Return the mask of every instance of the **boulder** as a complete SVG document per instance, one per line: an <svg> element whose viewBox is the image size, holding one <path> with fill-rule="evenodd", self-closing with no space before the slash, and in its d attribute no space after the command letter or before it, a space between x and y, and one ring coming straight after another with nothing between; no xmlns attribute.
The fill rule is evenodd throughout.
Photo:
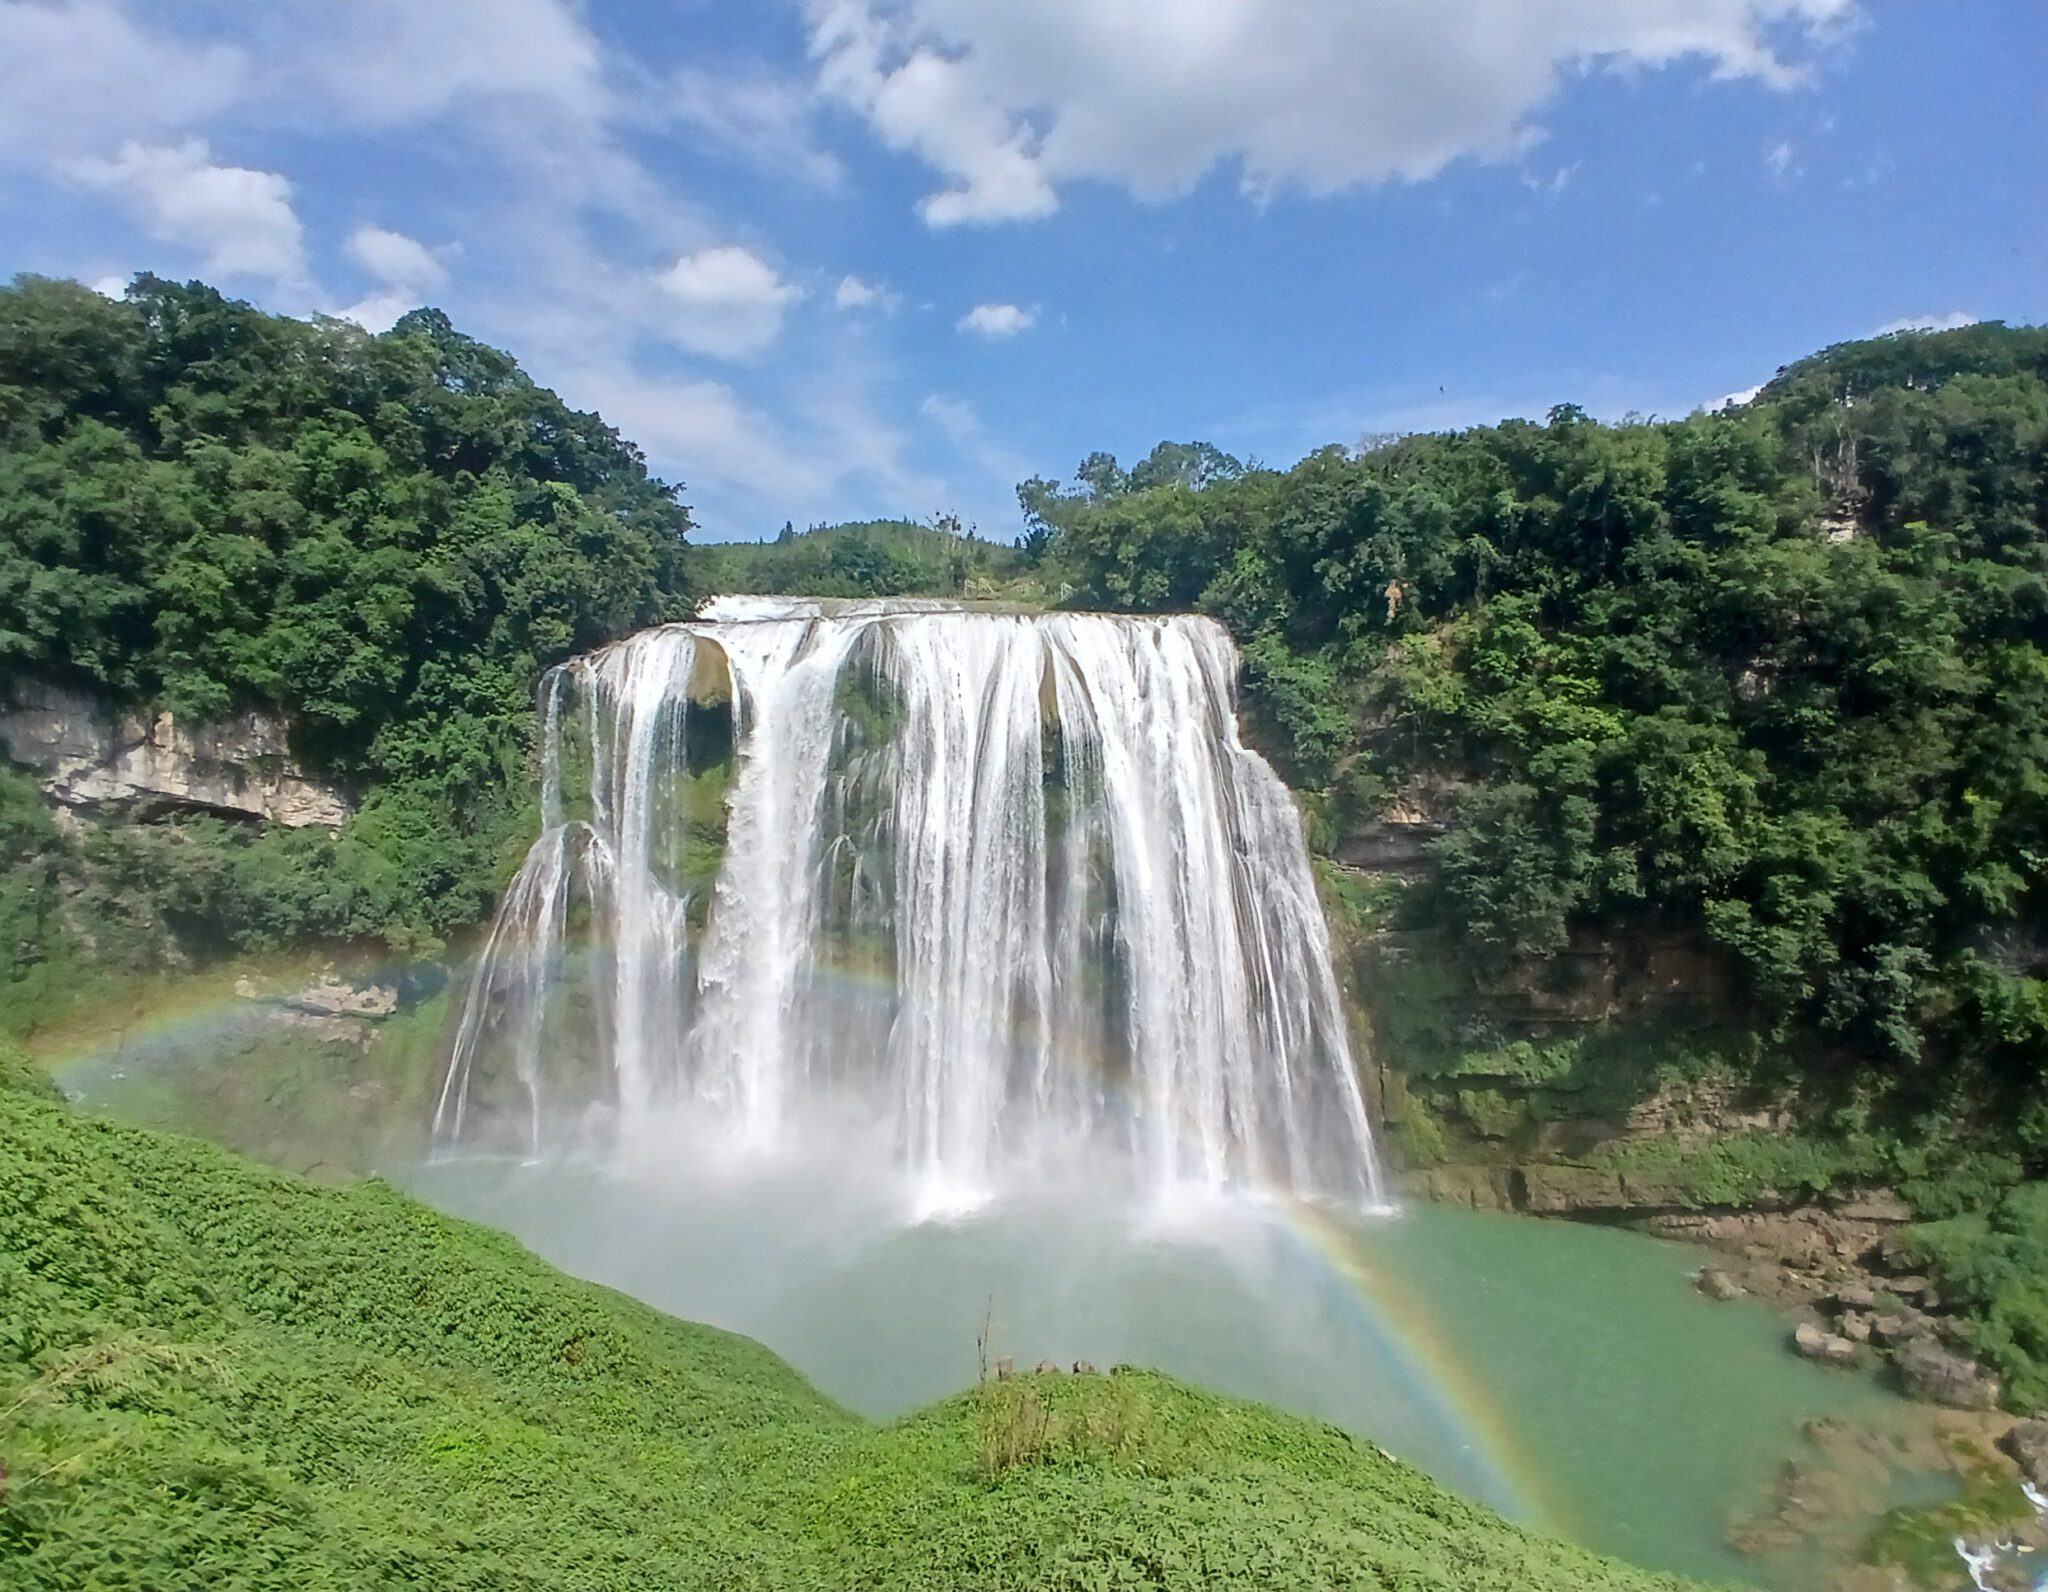
<svg viewBox="0 0 2048 1592"><path fill-rule="evenodd" d="M1814 1323L1800 1323L1793 1334L1794 1349L1803 1357L1828 1364L1845 1365L1854 1361L1858 1346L1849 1339L1826 1331Z"/></svg>
<svg viewBox="0 0 2048 1592"><path fill-rule="evenodd" d="M1723 1302L1740 1296L1746 1291L1727 1273L1717 1267L1702 1267L1694 1279L1697 1290L1708 1298Z"/></svg>
<svg viewBox="0 0 2048 1592"><path fill-rule="evenodd" d="M1894 1346L1924 1335L1927 1330L1926 1319L1910 1309L1896 1312L1876 1315L1872 1321L1872 1336L1878 1343Z"/></svg>
<svg viewBox="0 0 2048 1592"><path fill-rule="evenodd" d="M1957 1409L1986 1410L1996 1408L2001 1384L1972 1359L1945 1348L1930 1337L1915 1337L1898 1344L1894 1351L1894 1361L1904 1388L1911 1397Z"/></svg>
<svg viewBox="0 0 2048 1592"><path fill-rule="evenodd" d="M1855 1343L1866 1343L1872 1338L1872 1317L1866 1314L1851 1312L1842 1316L1838 1324L1840 1334Z"/></svg>
<svg viewBox="0 0 2048 1592"><path fill-rule="evenodd" d="M1035 1369L1038 1374L1057 1374L1061 1368L1056 1363L1048 1359L1040 1361Z"/></svg>
<svg viewBox="0 0 2048 1592"><path fill-rule="evenodd" d="M1084 1359L1073 1363L1072 1370L1075 1375L1094 1375L1097 1368L1090 1362Z"/></svg>
<svg viewBox="0 0 2048 1592"><path fill-rule="evenodd" d="M2018 1423L1999 1438L1997 1446L2015 1462L2032 1485L2048 1492L2048 1416Z"/></svg>
<svg viewBox="0 0 2048 1592"><path fill-rule="evenodd" d="M1830 1306L1838 1313L1844 1313L1873 1310L1876 1305L1877 1298L1874 1290L1862 1284L1847 1284L1835 1289L1829 1297Z"/></svg>

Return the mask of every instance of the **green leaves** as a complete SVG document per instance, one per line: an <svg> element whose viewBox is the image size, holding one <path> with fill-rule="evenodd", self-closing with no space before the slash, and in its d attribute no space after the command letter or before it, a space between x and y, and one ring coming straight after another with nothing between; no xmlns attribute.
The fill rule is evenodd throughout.
<svg viewBox="0 0 2048 1592"><path fill-rule="evenodd" d="M191 947L271 945L296 933L434 935L475 917L493 890L504 825L518 817L535 678L547 664L688 608L681 564L688 514L617 433L532 384L509 357L464 337L435 312L417 312L381 338L342 323L272 318L202 286L141 277L122 304L72 285L25 278L0 292L0 666L94 681L128 706L166 707L200 722L259 705L290 718L296 755L362 787L381 787L408 822L383 834L436 831L439 843L371 841L378 824L361 822L341 847L173 832L118 843L155 859L137 882L164 882L200 853L219 864L223 890L205 912L184 899L139 900L131 916L181 924Z"/></svg>

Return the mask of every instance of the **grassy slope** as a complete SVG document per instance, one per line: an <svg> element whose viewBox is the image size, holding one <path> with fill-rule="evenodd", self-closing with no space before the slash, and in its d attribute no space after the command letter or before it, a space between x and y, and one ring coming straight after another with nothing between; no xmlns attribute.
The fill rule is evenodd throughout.
<svg viewBox="0 0 2048 1592"><path fill-rule="evenodd" d="M83 1119L31 1090L0 1061L0 1587L25 1589L490 1588L1185 1588L1365 1588L1641 1592L1679 1586L1519 1532L1337 1431L1142 1375L1029 1379L969 1394L882 1429L856 1421L757 1343L661 1314L552 1271L505 1236L439 1216L380 1183L322 1189L185 1139ZM1014 1435L1021 1422L1039 1437L1031 1457L986 1479L982 1454L992 1432Z"/></svg>

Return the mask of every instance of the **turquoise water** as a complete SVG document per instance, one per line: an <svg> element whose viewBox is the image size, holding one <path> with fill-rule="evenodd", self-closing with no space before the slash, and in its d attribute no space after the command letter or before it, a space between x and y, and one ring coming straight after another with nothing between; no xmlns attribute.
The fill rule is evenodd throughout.
<svg viewBox="0 0 2048 1592"><path fill-rule="evenodd" d="M1018 1362L1143 1363L1344 1425L1520 1519L1642 1564L1718 1579L1805 1587L1815 1565L1760 1565L1724 1545L1729 1515L1754 1509L1814 1415L1892 1423L1907 1409L1868 1378L1814 1367L1787 1353L1784 1321L1754 1301L1707 1302L1689 1286L1701 1252L1615 1230L1432 1207L1338 1227L1288 1211L1218 1200L1163 1209L1059 1180L959 1221L907 1223L900 1191L868 1177L795 1166L737 1174L665 1170L633 1179L586 1168L467 1159L422 1168L411 1181L425 1199L510 1230L552 1262L669 1310L761 1338L845 1404L881 1419L962 1388L977 1376L977 1336Z"/></svg>

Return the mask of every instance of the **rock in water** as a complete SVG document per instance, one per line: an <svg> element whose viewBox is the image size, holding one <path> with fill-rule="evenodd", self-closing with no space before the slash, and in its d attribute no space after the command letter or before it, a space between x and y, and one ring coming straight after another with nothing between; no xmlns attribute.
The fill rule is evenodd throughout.
<svg viewBox="0 0 2048 1592"><path fill-rule="evenodd" d="M1893 1355L1902 1383L1910 1396L1956 1409L1982 1410L1996 1407L2001 1384L1969 1358L1946 1349L1930 1338L1915 1338L1898 1345Z"/></svg>
<svg viewBox="0 0 2048 1592"><path fill-rule="evenodd" d="M1745 1291L1727 1272L1715 1267L1703 1267L1695 1276L1695 1286L1700 1293L1711 1299L1723 1301L1741 1296Z"/></svg>
<svg viewBox="0 0 2048 1592"><path fill-rule="evenodd" d="M1801 1356L1828 1364L1846 1365L1855 1359L1857 1346L1852 1340L1826 1331L1813 1323L1801 1323L1796 1327L1793 1337L1794 1347Z"/></svg>

